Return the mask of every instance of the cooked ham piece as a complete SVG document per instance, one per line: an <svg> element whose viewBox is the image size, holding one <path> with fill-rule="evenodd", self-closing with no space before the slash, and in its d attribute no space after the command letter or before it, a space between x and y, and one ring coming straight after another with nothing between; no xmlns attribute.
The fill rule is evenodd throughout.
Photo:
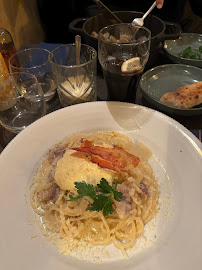
<svg viewBox="0 0 202 270"><path fill-rule="evenodd" d="M48 201L53 200L51 201L56 202L58 195L60 191L60 187L55 183L55 172L57 163L60 158L62 158L66 150L66 147L61 145L57 145L51 149L49 153L48 160L51 164L51 168L52 167L48 175L48 179L52 185L50 188L41 190L41 192L39 192L38 196L41 201Z"/></svg>
<svg viewBox="0 0 202 270"><path fill-rule="evenodd" d="M60 190L59 186L56 186L58 185L54 183L49 189L43 189L38 195L40 200L43 201L43 200L46 201L53 200L54 203L56 201Z"/></svg>
<svg viewBox="0 0 202 270"><path fill-rule="evenodd" d="M55 176L55 167L51 169L48 175L48 179L50 183L54 183L55 181L54 174Z"/></svg>
<svg viewBox="0 0 202 270"><path fill-rule="evenodd" d="M115 201L116 209L116 211L118 215L121 218L119 219L124 219L122 218L127 217L131 215L131 212L133 208L132 207L132 202L130 197L122 197L122 200L119 202Z"/></svg>
<svg viewBox="0 0 202 270"><path fill-rule="evenodd" d="M59 159L62 158L67 148L65 146L61 145L57 144L59 145L57 145L50 150L48 158L49 162L52 163L56 164Z"/></svg>
<svg viewBox="0 0 202 270"><path fill-rule="evenodd" d="M135 193L135 189L129 186L127 186L123 184L118 184L117 186L117 190L120 192L122 192L123 196L133 196Z"/></svg>
<svg viewBox="0 0 202 270"><path fill-rule="evenodd" d="M120 192L122 192L123 196L120 202L115 201L114 204L115 202L116 207L116 211L120 218L123 219L125 217L130 216L132 211L134 207L133 206L134 203L132 202L131 195L132 197L135 193L135 189L131 187L127 186L123 184L118 184L117 186L117 190Z"/></svg>
<svg viewBox="0 0 202 270"><path fill-rule="evenodd" d="M142 182L140 184L140 188L144 194L145 193L149 198L150 196L150 194L147 186Z"/></svg>

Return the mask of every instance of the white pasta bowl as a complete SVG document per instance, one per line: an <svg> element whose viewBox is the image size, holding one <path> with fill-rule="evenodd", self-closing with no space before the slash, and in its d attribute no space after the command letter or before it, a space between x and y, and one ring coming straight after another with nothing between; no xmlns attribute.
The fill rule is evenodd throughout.
<svg viewBox="0 0 202 270"><path fill-rule="evenodd" d="M185 270L192 269L197 270L201 269L201 238L200 240L202 217L201 211L202 199L201 189L202 169L202 144L191 132L174 120L156 111L134 104L114 102L92 102L68 107L49 114L35 122L14 138L12 142L5 148L0 157L0 169L1 173L0 182L1 242L0 242L1 250L0 254L1 268L8 270L14 269L28 270L42 269L53 270L58 269L62 270L85 269L125 269L177 270L181 269ZM42 236L37 220L29 201L30 185L42 158L54 144L63 140L72 135L79 133L87 133L101 131L111 131L113 130L126 135L131 138L133 142L140 141L150 148L153 154L149 163L159 181L161 195L159 199L160 209L155 220L145 227L145 233L137 242L134 247L129 253L129 259L124 259L112 248L108 251L110 256L104 258L99 254L93 254L100 263L96 263L90 260L83 260L62 254Z"/></svg>

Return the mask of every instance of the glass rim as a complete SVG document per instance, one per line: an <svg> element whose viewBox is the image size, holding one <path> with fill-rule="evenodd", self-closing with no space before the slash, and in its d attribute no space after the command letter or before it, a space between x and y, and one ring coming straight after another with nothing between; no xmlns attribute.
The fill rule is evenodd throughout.
<svg viewBox="0 0 202 270"><path fill-rule="evenodd" d="M18 51L9 58L9 68L11 65L11 67L19 70L22 69L30 70L34 69L39 68L45 65L49 62L49 57L50 51L46 49L42 48L26 48L28 49L23 49ZM42 64L27 68L13 66L11 63L11 59L15 57L16 56L17 56L23 52L30 51L32 50L35 50L44 51L48 53L47 60L43 63Z"/></svg>
<svg viewBox="0 0 202 270"><path fill-rule="evenodd" d="M94 57L90 60L82 64L76 65L62 65L52 61L54 54L55 51L60 49L64 47L75 47L75 43L70 43L72 44L65 44L60 46L56 48L51 51L48 57L50 63L56 66L67 68L73 68L71 69L78 67L76 68L81 67L88 65L92 60L94 60L97 56L97 52L92 46L85 44L81 44L81 47L86 47L87 49L87 47L91 49L94 53Z"/></svg>
<svg viewBox="0 0 202 270"><path fill-rule="evenodd" d="M99 31L98 36L98 41L101 40L104 42L112 44L130 45L133 44L140 45L145 43L149 41L151 41L151 32L147 27L143 26L134 25L131 23L120 23L118 24L114 24L107 26L104 27ZM146 37L146 40L138 42L138 43L134 41L135 42L126 43L128 42L117 42L105 40L104 38L101 38L102 31L103 31L110 28L111 27L118 27L122 25L126 25L134 27L141 29L143 29L147 32L149 33L149 37Z"/></svg>
<svg viewBox="0 0 202 270"><path fill-rule="evenodd" d="M40 86L38 83L38 81L35 75L32 74L27 72L15 72L11 73L8 73L0 74L0 79L3 76L12 76L14 74L16 75L25 74L32 77L32 79L34 79L36 84L38 84L39 86L40 88ZM29 91L23 94L20 94L19 96L7 99L1 99L1 95L0 98L0 103L12 101L16 100L16 101L24 97L25 97L30 94L32 90ZM13 86L16 88L18 88L15 85Z"/></svg>

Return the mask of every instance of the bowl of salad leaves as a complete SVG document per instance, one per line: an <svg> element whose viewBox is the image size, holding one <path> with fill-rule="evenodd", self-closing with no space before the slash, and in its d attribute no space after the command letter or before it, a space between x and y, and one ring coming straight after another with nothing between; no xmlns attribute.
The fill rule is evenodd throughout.
<svg viewBox="0 0 202 270"><path fill-rule="evenodd" d="M164 47L165 53L170 60L174 63L185 64L195 66L201 68L202 68L202 34L188 33L182 33L180 37L178 39L172 40L166 40L164 43Z"/></svg>

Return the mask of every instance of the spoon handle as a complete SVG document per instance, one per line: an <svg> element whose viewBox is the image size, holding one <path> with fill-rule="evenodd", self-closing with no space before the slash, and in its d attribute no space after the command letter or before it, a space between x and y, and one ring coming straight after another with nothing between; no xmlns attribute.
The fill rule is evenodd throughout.
<svg viewBox="0 0 202 270"><path fill-rule="evenodd" d="M79 65L80 63L80 56L81 42L81 37L78 35L76 35L75 38L76 52L76 65Z"/></svg>
<svg viewBox="0 0 202 270"><path fill-rule="evenodd" d="M149 9L143 16L142 18L145 19L149 13L153 10L156 5L156 0Z"/></svg>
<svg viewBox="0 0 202 270"><path fill-rule="evenodd" d="M80 58L81 42L81 37L78 35L76 35L75 38L76 54L76 64L77 66L80 65ZM80 87L80 71L78 66L76 69L76 86L79 87Z"/></svg>

